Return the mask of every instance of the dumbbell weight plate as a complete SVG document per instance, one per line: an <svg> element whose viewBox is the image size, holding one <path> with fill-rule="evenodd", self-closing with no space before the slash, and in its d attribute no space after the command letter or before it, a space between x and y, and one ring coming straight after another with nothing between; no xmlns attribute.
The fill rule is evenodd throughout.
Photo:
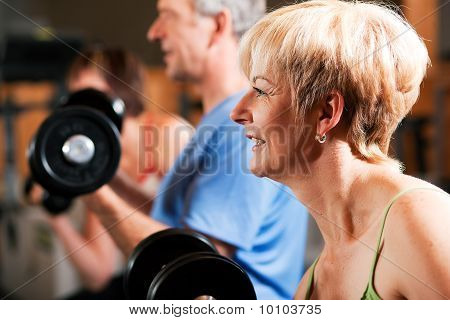
<svg viewBox="0 0 450 320"><path fill-rule="evenodd" d="M148 290L147 299L152 300L203 300L207 299L212 300L255 300L256 296L253 285L245 271L237 264L228 258L212 253L194 253L180 258L173 261L158 273Z"/></svg>
<svg viewBox="0 0 450 320"><path fill-rule="evenodd" d="M142 300L146 299L148 289L154 278L164 267L172 261L182 256L196 252L204 252L217 253L217 251L207 238L202 235L192 231L183 229L169 229L154 234L143 240L136 248L129 258L124 280L124 285L125 291L129 299L133 299Z"/></svg>
<svg viewBox="0 0 450 320"><path fill-rule="evenodd" d="M90 193L109 181L114 175L119 164L121 151L120 146L120 135L115 125L102 113L87 107L72 107L55 111L40 127L29 149L29 162L33 177L41 185L51 194L69 197L75 197L82 194ZM86 144L78 137L83 137L92 142L92 144ZM76 152L71 151L67 148L69 141ZM80 144L85 147L80 149ZM86 155L86 151L91 154Z"/></svg>
<svg viewBox="0 0 450 320"><path fill-rule="evenodd" d="M118 98L112 99L102 92L94 89L85 89L73 93L63 99L61 107L63 108L67 107L71 108L74 106L84 106L89 107L95 110L100 111L106 115L115 125L120 132L122 128L122 123L125 110L125 106L124 101Z"/></svg>

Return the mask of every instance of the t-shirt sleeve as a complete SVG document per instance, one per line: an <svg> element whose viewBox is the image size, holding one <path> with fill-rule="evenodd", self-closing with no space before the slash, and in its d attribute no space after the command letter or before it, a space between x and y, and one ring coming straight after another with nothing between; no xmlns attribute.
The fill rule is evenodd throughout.
<svg viewBox="0 0 450 320"><path fill-rule="evenodd" d="M242 133L233 137L226 135L217 142L208 144L199 172L187 191L185 206L183 217L183 223L188 227L243 250L250 250L264 218L276 193L280 191L275 183L254 176L248 169L249 160L253 156L251 150L252 144Z"/></svg>

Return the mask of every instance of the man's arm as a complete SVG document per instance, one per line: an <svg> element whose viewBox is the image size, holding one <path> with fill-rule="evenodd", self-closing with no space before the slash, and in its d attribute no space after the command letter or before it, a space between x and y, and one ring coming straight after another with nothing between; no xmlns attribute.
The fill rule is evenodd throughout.
<svg viewBox="0 0 450 320"><path fill-rule="evenodd" d="M163 224L148 216L148 213L140 208L134 208L129 204L118 196L110 187L104 186L94 193L83 198L87 206L96 213L99 219L107 231L125 256L129 257L137 245L144 239L152 234L170 227ZM206 235L216 248L220 254L229 258L233 258L235 251L235 247L224 242L215 239Z"/></svg>
<svg viewBox="0 0 450 320"><path fill-rule="evenodd" d="M148 192L140 185L132 179L125 173L119 169L114 177L109 184L112 190L117 194L126 202L133 208L137 208L141 211L146 212L150 212L153 203L152 198L152 194Z"/></svg>
<svg viewBox="0 0 450 320"><path fill-rule="evenodd" d="M95 212L100 221L124 255L129 257L138 243L150 235L157 232L168 228L169 227L151 218L143 207L134 207L124 200L107 185L101 188L94 193L83 197L83 199L89 209Z"/></svg>

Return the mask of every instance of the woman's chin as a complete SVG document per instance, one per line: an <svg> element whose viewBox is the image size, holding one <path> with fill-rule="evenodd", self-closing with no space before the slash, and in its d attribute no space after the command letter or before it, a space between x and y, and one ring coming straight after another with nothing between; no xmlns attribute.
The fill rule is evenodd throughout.
<svg viewBox="0 0 450 320"><path fill-rule="evenodd" d="M255 163L255 159L253 158L251 161L250 166L250 170L252 174L256 176L261 178L266 177L265 171L263 167Z"/></svg>

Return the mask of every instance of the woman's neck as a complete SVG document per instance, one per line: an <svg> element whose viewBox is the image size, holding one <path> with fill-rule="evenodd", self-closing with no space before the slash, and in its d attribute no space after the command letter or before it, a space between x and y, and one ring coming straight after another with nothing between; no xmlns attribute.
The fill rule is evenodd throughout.
<svg viewBox="0 0 450 320"><path fill-rule="evenodd" d="M360 238L375 222L379 221L382 212L378 208L377 204L382 203L392 192L393 186L387 182L386 173L391 170L388 166L380 164L371 164L355 157L347 144L338 144L329 154L323 154L319 160L312 165L310 174L306 177L296 177L295 181L291 180L288 184L298 198L307 208L316 221L326 244L337 244L344 242L353 241ZM372 188L378 192L368 192Z"/></svg>

